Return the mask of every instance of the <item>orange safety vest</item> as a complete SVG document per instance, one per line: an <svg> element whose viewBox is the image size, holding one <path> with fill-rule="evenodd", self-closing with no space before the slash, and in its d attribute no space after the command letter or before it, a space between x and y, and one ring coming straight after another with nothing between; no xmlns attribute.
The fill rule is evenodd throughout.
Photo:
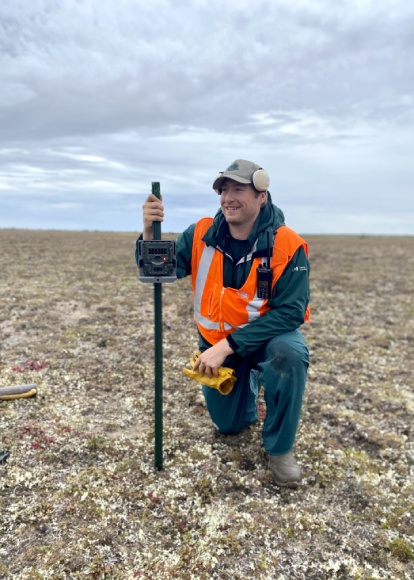
<svg viewBox="0 0 414 580"><path fill-rule="evenodd" d="M263 258L259 257L254 258L249 274L243 286L238 289L223 286L223 253L211 246L207 246L202 239L213 222L213 218L202 218L196 225L194 233L192 253L192 285L194 301L194 318L201 334L210 344L215 344L236 330L245 326L267 312L270 308L267 304L267 299L257 298L257 267L261 265ZM272 290L287 265L299 247L303 246L308 256L308 245L299 235L286 226L280 226L274 239L273 254L271 260L271 267L273 271ZM305 315L305 321L310 321L310 309L308 305Z"/></svg>

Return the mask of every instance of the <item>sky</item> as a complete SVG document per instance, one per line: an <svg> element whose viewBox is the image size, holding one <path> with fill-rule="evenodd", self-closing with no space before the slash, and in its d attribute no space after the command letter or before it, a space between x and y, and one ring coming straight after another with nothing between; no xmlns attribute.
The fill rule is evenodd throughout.
<svg viewBox="0 0 414 580"><path fill-rule="evenodd" d="M414 235L414 3L402 0L133 0L0 0L0 228L124 231L142 231L141 208L154 180L160 183L166 213L162 232L179 232L203 216L216 214L220 199L211 188L215 177L236 159L249 159L269 172L272 201L284 211L286 224L302 234Z"/></svg>

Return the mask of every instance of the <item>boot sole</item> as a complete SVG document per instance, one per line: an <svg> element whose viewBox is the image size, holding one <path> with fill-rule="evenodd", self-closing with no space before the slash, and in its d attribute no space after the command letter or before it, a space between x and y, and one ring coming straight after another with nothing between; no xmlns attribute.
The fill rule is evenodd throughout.
<svg viewBox="0 0 414 580"><path fill-rule="evenodd" d="M276 485L277 485L280 487L285 487L294 489L298 487L300 483L301 482L282 482L278 481L275 479L274 481Z"/></svg>

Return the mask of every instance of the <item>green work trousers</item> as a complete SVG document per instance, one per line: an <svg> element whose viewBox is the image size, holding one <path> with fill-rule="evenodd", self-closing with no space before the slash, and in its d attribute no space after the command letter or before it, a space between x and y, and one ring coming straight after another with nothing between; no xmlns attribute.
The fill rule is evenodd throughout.
<svg viewBox="0 0 414 580"><path fill-rule="evenodd" d="M222 395L215 389L203 385L202 388L208 410L214 424L221 434L235 434L258 421L257 401L259 386L263 386L267 412L262 433L264 448L271 455L282 455L292 450L300 417L309 361L309 354L304 337L298 329L292 332L277 336L253 354L243 357L233 354L226 358L223 365L235 369L237 380L230 394Z"/></svg>

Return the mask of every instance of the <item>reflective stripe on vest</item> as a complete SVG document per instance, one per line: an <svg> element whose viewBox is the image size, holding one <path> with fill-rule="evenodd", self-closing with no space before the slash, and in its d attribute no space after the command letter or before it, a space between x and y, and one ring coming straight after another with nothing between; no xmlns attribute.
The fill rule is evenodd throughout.
<svg viewBox="0 0 414 580"><path fill-rule="evenodd" d="M215 251L217 250L211 246L205 246L202 253L197 272L195 285L194 306L194 316L196 321L199 326L201 325L208 330L220 330L220 322L214 322L201 314L201 303L207 277ZM224 330L231 330L232 326L230 324L224 323Z"/></svg>

